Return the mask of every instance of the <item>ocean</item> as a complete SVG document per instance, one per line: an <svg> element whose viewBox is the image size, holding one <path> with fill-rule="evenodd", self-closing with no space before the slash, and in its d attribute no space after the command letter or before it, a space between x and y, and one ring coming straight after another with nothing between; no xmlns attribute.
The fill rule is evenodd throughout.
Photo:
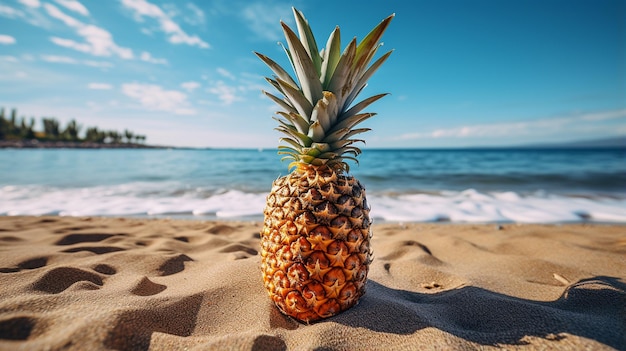
<svg viewBox="0 0 626 351"><path fill-rule="evenodd" d="M374 222L535 223L591 222L608 223L626 223L626 149L471 149L449 150L365 150L359 158L360 165L351 164L351 173L365 186ZM287 173L288 162L282 162L274 150L177 149L1 149L0 154L0 215L118 216L133 217L159 217L232 220L261 220L266 196L274 179Z"/></svg>

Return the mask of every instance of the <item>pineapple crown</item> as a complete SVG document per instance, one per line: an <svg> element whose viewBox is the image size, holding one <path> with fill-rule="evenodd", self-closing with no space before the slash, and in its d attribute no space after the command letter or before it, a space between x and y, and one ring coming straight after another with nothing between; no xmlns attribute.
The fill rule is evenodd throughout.
<svg viewBox="0 0 626 351"><path fill-rule="evenodd" d="M352 136L371 130L367 128L354 128L359 124L376 114L360 112L387 94L378 94L365 99L353 105L354 100L367 85L367 81L390 55L392 51L388 52L369 65L382 43L379 42L385 30L395 14L390 15L370 31L359 44L354 37L341 54L340 31L338 25L330 35L325 48L319 50L308 22L300 11L292 7L297 27L299 38L291 28L281 21L287 44L283 47L295 73L296 80L272 59L260 53L254 52L274 73L273 77L265 79L282 95L282 99L266 91L262 92L280 106L283 110L276 112L280 117L273 117L280 124L276 129L286 135L279 139L287 145L280 145L278 153L284 155L283 159L291 160L289 168L311 165L316 166L325 165L336 170L348 171L349 167L344 160L353 160L358 164L357 156L362 152L354 143L365 141Z"/></svg>

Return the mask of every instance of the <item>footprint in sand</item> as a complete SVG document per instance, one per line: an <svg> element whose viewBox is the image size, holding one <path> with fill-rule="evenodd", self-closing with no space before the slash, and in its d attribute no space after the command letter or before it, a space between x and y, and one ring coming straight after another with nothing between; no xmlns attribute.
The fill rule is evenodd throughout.
<svg viewBox="0 0 626 351"><path fill-rule="evenodd" d="M36 320L31 317L21 316L19 317L15 317L0 321L0 340L26 340L31 334L36 324Z"/></svg>
<svg viewBox="0 0 626 351"><path fill-rule="evenodd" d="M74 232L82 230L90 229L94 228L91 226L75 226L71 227L66 227L54 230L53 232L57 234L62 234L70 232Z"/></svg>
<svg viewBox="0 0 626 351"><path fill-rule="evenodd" d="M202 304L203 294L197 294L172 301L168 299L162 300L154 299L151 309L133 309L129 308L118 315L104 342L105 347L113 349L149 350L151 338L155 332L170 334L185 337L190 336L194 330L198 312Z"/></svg>
<svg viewBox="0 0 626 351"><path fill-rule="evenodd" d="M277 336L271 335L260 335L254 339L254 342L251 349L254 350L287 350L287 346L284 340Z"/></svg>
<svg viewBox="0 0 626 351"><path fill-rule="evenodd" d="M86 247L77 247L64 250L61 252L72 253L86 251L91 252L98 255L112 252L123 251L127 249L111 246L88 246Z"/></svg>
<svg viewBox="0 0 626 351"><path fill-rule="evenodd" d="M46 257L36 257L38 258L29 259L22 262L17 265L17 267L8 267L0 268L0 273L15 273L25 269L32 270L30 269L35 269L43 267L47 264L48 258Z"/></svg>
<svg viewBox="0 0 626 351"><path fill-rule="evenodd" d="M148 296L155 295L161 292L167 288L167 286L161 284L155 283L146 277L143 277L141 280L131 291L132 294L140 296Z"/></svg>
<svg viewBox="0 0 626 351"><path fill-rule="evenodd" d="M12 236L4 236L0 237L0 242L14 242L23 241L24 239L18 237Z"/></svg>
<svg viewBox="0 0 626 351"><path fill-rule="evenodd" d="M116 273L117 271L115 268L109 265L105 264L98 264L93 268L96 272L108 275L112 275Z"/></svg>
<svg viewBox="0 0 626 351"><path fill-rule="evenodd" d="M210 233L211 234L227 234L231 233L235 231L235 228L232 227L228 225L216 225L206 230L206 232Z"/></svg>
<svg viewBox="0 0 626 351"><path fill-rule="evenodd" d="M64 236L55 243L57 246L66 246L87 243L93 243L100 242L113 237L120 236L124 236L127 234L89 233L72 233ZM71 253L86 251L96 254L103 254L125 250L126 249L120 247L99 245L100 246L82 246L72 247L62 251L62 252Z"/></svg>
<svg viewBox="0 0 626 351"><path fill-rule="evenodd" d="M175 274L183 271L185 267L183 263L190 261L194 261L188 256L183 254L179 254L165 261L158 269L161 276L166 276Z"/></svg>
<svg viewBox="0 0 626 351"><path fill-rule="evenodd" d="M254 256L258 254L257 250L245 245L237 243L233 243L223 248L218 252L227 253L232 253L234 261L235 260L248 258Z"/></svg>
<svg viewBox="0 0 626 351"><path fill-rule="evenodd" d="M54 244L59 245L71 245L81 243L90 242L90 243L102 241L111 237L116 236L116 234L70 234L63 237Z"/></svg>
<svg viewBox="0 0 626 351"><path fill-rule="evenodd" d="M45 257L37 257L39 258L35 258L24 261L18 264L18 267L22 269L33 269L40 268L46 265L49 258Z"/></svg>
<svg viewBox="0 0 626 351"><path fill-rule="evenodd" d="M51 270L46 273L34 283L33 289L43 292L53 294L57 294L62 292L69 288L73 285L80 282L80 284L76 287L85 290L99 289L103 285L103 281L101 277L94 273L76 268L70 267L59 267Z"/></svg>

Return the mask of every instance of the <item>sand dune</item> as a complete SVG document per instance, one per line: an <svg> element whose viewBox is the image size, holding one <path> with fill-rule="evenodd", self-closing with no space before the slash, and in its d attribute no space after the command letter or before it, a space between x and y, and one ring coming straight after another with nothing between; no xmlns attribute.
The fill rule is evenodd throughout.
<svg viewBox="0 0 626 351"><path fill-rule="evenodd" d="M375 224L373 246L375 258L370 271L366 295L355 308L317 324L303 325L279 313L271 303L261 283L259 249L260 223L96 218L39 217L0 217L0 349L5 350L213 350L397 350L486 349L502 347L509 349L625 350L626 342L626 227L597 225L529 225Z"/></svg>

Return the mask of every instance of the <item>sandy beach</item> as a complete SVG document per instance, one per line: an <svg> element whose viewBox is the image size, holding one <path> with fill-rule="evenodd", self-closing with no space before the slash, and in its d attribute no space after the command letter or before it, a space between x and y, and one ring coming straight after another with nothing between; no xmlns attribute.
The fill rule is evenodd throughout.
<svg viewBox="0 0 626 351"><path fill-rule="evenodd" d="M373 226L373 258L366 294L355 308L321 322L305 326L281 314L271 303L261 283L259 245L261 223L81 217L0 217L0 350L432 350L519 349L600 350L626 350L626 226L594 224L549 225L384 223Z"/></svg>

